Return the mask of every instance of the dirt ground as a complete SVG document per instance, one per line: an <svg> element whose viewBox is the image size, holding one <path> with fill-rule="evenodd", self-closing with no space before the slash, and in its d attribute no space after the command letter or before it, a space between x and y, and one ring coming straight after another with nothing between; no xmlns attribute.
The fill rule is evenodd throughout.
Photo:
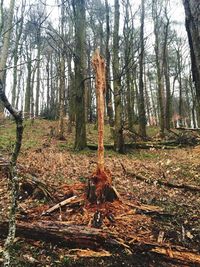
<svg viewBox="0 0 200 267"><path fill-rule="evenodd" d="M166 186L159 181L172 184L196 186L200 188L200 145L196 147L165 149L131 150L124 155L120 155L110 150L105 153L106 166L112 173L113 184L120 195L120 202L114 203L109 207L116 218L113 224L106 219L103 223L101 228L112 232L122 239L132 236L153 242L159 242L183 247L198 254L200 250L200 191ZM96 152L88 149L81 152L75 152L72 148L73 134L66 134L66 141L58 141L50 132L56 122L36 122L32 127L28 123L25 128L24 141L18 164L18 172L20 177L32 176L42 181L49 187L56 188L56 195L63 194L65 190L70 190L74 184L83 185L77 194L84 194L84 186L96 167ZM93 255L89 257L87 252L84 257L74 249L65 248L42 241L38 241L21 237L16 237L15 250L15 266L199 266L170 261L166 258L149 252L133 254L124 253L98 257ZM19 202L18 219L21 219L22 211L34 215L34 220L40 220L41 212L54 204L43 198L39 199L33 195L24 196L22 191ZM92 218L92 209L84 206L83 210L69 211L65 209L50 216L48 220L54 220L69 221L73 224L90 226ZM0 221L5 221L7 217L9 200L8 187L8 181L5 168L1 168L0 191ZM1 156L5 159L9 159L14 139L14 131L12 123L0 130L0 142ZM158 208L158 212L150 212L137 206L145 207L145 205ZM89 131L89 141L93 140L93 136L92 127ZM4 239L1 239L0 248L0 253L2 253ZM144 177L143 181L137 177ZM131 204L134 206L130 212ZM109 143L109 133L107 141Z"/></svg>

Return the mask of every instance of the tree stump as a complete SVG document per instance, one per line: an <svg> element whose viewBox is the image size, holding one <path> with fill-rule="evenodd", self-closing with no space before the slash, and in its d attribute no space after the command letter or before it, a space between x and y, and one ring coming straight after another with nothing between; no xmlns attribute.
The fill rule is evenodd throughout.
<svg viewBox="0 0 200 267"><path fill-rule="evenodd" d="M115 189L112 187L112 183L111 174L108 170L101 171L103 170L97 169L95 173L89 178L88 183L87 194L87 198L89 201L89 202L97 204L103 203L107 201L109 202L113 202L114 200L118 199L118 196Z"/></svg>

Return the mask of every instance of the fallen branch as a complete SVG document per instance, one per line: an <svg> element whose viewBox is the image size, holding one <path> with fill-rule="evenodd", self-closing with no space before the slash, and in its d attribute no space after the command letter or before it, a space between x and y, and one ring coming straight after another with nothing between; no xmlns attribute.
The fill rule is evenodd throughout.
<svg viewBox="0 0 200 267"><path fill-rule="evenodd" d="M76 204L81 203L82 199L83 200L82 198L77 199L77 196L73 196L71 197L66 199L58 203L52 207L48 209L49 210L43 212L42 215L48 215L53 212L59 209L64 206L71 204L74 204L72 205Z"/></svg>
<svg viewBox="0 0 200 267"><path fill-rule="evenodd" d="M182 127L178 127L174 129L178 130L183 131L181 130L186 131L191 131L200 132L200 128L188 128Z"/></svg>
<svg viewBox="0 0 200 267"><path fill-rule="evenodd" d="M138 180L143 181L150 184L156 184L164 186L171 188L176 188L190 191L199 192L200 192L200 188L199 186L184 184L174 184L170 182L163 181L159 179L150 179L146 177L144 177L140 175L130 172L127 171L126 173L127 175L137 179Z"/></svg>
<svg viewBox="0 0 200 267"><path fill-rule="evenodd" d="M171 214L164 212L164 209L160 207L151 205L144 205L146 204L137 205L129 202L125 202L127 205L137 210L134 212L137 214L155 215L169 216L173 216L173 214Z"/></svg>
<svg viewBox="0 0 200 267"><path fill-rule="evenodd" d="M20 182L19 197L21 199L23 199L23 194L25 198L28 196L32 196L40 198L40 199L45 197L48 200L54 200L54 196L53 196L56 190L50 186L33 176L29 174L24 175L26 176L20 177L19 182Z"/></svg>

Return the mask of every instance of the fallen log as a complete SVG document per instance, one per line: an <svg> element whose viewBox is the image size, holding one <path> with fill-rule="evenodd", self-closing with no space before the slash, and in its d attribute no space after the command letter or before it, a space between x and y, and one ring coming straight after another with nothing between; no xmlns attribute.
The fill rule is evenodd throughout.
<svg viewBox="0 0 200 267"><path fill-rule="evenodd" d="M196 192L200 192L200 187L198 186L185 184L181 183L182 184L176 184L169 182L163 181L159 179L150 179L146 177L144 177L140 175L130 172L128 172L127 170L126 175L136 178L138 180L143 181L150 184L156 184L164 186L171 188L176 188L185 190L190 191Z"/></svg>
<svg viewBox="0 0 200 267"><path fill-rule="evenodd" d="M41 221L33 222L29 223L21 221L17 223L16 232L16 236L37 240L42 240L47 242L51 242L60 246L64 246L72 248L87 248L96 250L100 250L103 248L113 251L120 251L126 248L130 248L120 240L118 241L116 236L112 233L106 232L100 229L87 227L88 226L70 225L64 222L54 221ZM8 229L8 222L0 223L0 236L3 237L5 236Z"/></svg>
<svg viewBox="0 0 200 267"><path fill-rule="evenodd" d="M126 251L133 254L136 253L147 253L158 254L156 255L167 257L168 260L177 261L188 264L197 264L196 265L200 264L200 255L195 251L188 251L185 247L176 246L164 243L161 244L154 242L143 240L135 236L126 237L126 241L120 239L115 235L109 232L100 229L92 228L86 226L70 225L65 222L40 221L28 223L26 222L18 222L17 227L16 236L37 240L41 240L54 243L60 246L65 246L69 248L83 249L86 248L98 251L102 251L102 249L106 249L108 252L122 254ZM0 224L0 237L4 237L8 229L8 222L4 222Z"/></svg>
<svg viewBox="0 0 200 267"><path fill-rule="evenodd" d="M170 217L175 215L173 214L172 214L165 212L163 208L156 206L142 204L138 205L128 202L125 202L127 205L135 209L135 213L138 214L142 214L156 216L165 216Z"/></svg>
<svg viewBox="0 0 200 267"><path fill-rule="evenodd" d="M200 128L190 128L182 127L178 127L174 129L178 130L183 131L181 130L185 131L189 131L200 132Z"/></svg>
<svg viewBox="0 0 200 267"><path fill-rule="evenodd" d="M180 147L178 143L174 141L169 141L167 142L158 142L144 143L146 142L124 144L125 148L125 150L132 149L153 149L151 148L158 149L177 149L175 148ZM104 148L107 150L114 150L114 145L110 144L104 144ZM98 148L96 144L88 144L87 147L92 150L97 150L97 148Z"/></svg>
<svg viewBox="0 0 200 267"><path fill-rule="evenodd" d="M200 262L200 255L195 251L189 251L185 248L184 247L172 245L163 243L161 244L154 242L152 242L144 241L138 238L133 238L128 244L133 251L144 252L148 252L162 256L166 257L169 259L167 260L178 261L187 264L195 264L195 266L199 266Z"/></svg>

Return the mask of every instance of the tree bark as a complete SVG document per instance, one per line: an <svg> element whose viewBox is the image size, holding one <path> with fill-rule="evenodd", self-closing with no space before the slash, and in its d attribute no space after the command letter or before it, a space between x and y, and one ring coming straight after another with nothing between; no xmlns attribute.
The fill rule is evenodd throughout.
<svg viewBox="0 0 200 267"><path fill-rule="evenodd" d="M75 150L81 150L85 148L87 143L86 138L86 133L85 110L85 85L84 81L85 75L84 73L85 69L85 45L86 33L85 22L86 24L85 17L85 0L73 0L73 7L75 23L75 55L74 59L75 67L75 88L76 94L75 98L76 108L75 113L76 113L75 146Z"/></svg>
<svg viewBox="0 0 200 267"><path fill-rule="evenodd" d="M196 104L197 118L198 126L200 126L200 27L200 23L199 6L199 2L195 0L183 0L184 7L185 9L185 13L186 17L185 22L188 38L190 49L192 68L193 80L195 85L197 105Z"/></svg>
<svg viewBox="0 0 200 267"><path fill-rule="evenodd" d="M10 40L10 38L12 30L12 23L14 11L15 0L10 0L10 3L8 15L8 20L5 34L3 38L3 46L1 50L0 65L0 79L3 84L4 84L3 89L5 89L5 73L6 73L5 69L8 56ZM0 103L0 112L3 111L3 107ZM4 5L1 5L1 14L3 10L2 7Z"/></svg>
<svg viewBox="0 0 200 267"><path fill-rule="evenodd" d="M16 228L16 216L15 218L17 206L18 185L18 181L16 169L16 164L19 153L21 148L23 132L23 125L22 112L19 112L12 107L7 98L5 94L2 81L0 79L0 98L3 103L5 108L9 111L14 118L16 123L16 140L14 150L12 154L9 171L10 184L11 192L10 191L11 196L11 200L9 216L9 222L8 233L4 248L3 256L4 258L4 266L7 267L11 266L11 259L12 247L14 243Z"/></svg>
<svg viewBox="0 0 200 267"><path fill-rule="evenodd" d="M159 5L158 0L153 0L152 11L153 18L154 22L154 28L155 42L155 46L156 66L157 73L158 93L158 97L159 111L160 131L160 135L162 139L164 136L165 122L164 103L164 90L163 71L163 64L161 56L160 58L161 53L160 48L160 40L159 36L160 32L159 31L160 27L158 19L159 19L160 11L158 5Z"/></svg>
<svg viewBox="0 0 200 267"><path fill-rule="evenodd" d="M109 9L108 0L105 0L106 14L106 44L105 48L106 68L106 101L107 113L109 120L109 124L112 128L114 126L113 111L113 107L111 90L110 83L110 52L109 48L110 34L110 14Z"/></svg>
<svg viewBox="0 0 200 267"><path fill-rule="evenodd" d="M114 96L115 116L115 129L114 142L115 150L121 153L125 152L124 151L124 140L123 135L122 114L122 100L121 93L122 95L121 82L120 70L119 59L119 21L120 15L119 4L119 0L115 0L115 5L114 3L115 8L114 17L114 23L113 44L113 77L114 83L113 81L114 92Z"/></svg>
<svg viewBox="0 0 200 267"><path fill-rule="evenodd" d="M139 101L138 105L139 117L139 134L143 137L145 138L146 136L146 117L145 110L144 91L144 84L143 80L144 70L143 66L144 62L144 21L145 13L144 0L142 0L141 5L141 15L140 38L140 47L139 66L139 96L138 101Z"/></svg>

